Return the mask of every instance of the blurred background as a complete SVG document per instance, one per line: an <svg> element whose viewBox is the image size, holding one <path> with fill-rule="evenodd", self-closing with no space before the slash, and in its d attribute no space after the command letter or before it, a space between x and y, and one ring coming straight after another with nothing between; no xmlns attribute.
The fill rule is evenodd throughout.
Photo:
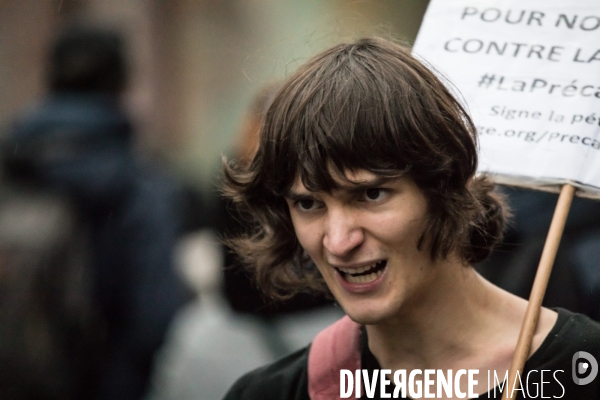
<svg viewBox="0 0 600 400"><path fill-rule="evenodd" d="M222 233L242 229L228 203L218 196L221 155L242 160L251 158L261 117L277 87L277 82L315 53L343 40L373 35L413 42L428 3L424 0L366 1L330 0L277 1L273 0L0 0L0 279L0 399L219 399L241 374L309 344L313 336L343 313L329 299L300 296L278 305L263 297L236 260L218 241ZM544 305L565 307L600 320L600 203L575 199ZM480 269L484 276L511 292L527 298L556 200L556 195L504 188L515 213L504 243ZM114 85L71 89L51 84L48 71L62 58L54 55L56 38L74 26L113 32L84 41L72 67L106 74L114 66L125 75ZM115 64L96 57L104 51Z"/></svg>
<svg viewBox="0 0 600 400"><path fill-rule="evenodd" d="M425 0L375 1L304 1L300 2L247 0L194 1L126 0L50 0L41 2L33 0L3 0L0 4L0 119L4 128L18 111L45 92L44 76L48 46L63 24L77 17L122 31L126 39L131 76L127 94L127 105L138 124L135 140L143 151L167 164L177 175L196 185L208 185L214 177L222 153L231 148L244 111L256 91L266 83L282 77L318 51L345 38L376 34L414 40L427 4Z"/></svg>

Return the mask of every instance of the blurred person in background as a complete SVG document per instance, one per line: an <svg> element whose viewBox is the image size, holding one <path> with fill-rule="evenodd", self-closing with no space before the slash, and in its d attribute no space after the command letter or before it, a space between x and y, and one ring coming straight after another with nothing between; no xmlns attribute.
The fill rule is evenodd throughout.
<svg viewBox="0 0 600 400"><path fill-rule="evenodd" d="M74 397L82 399L139 399L146 392L155 352L161 345L172 318L189 297L174 268L173 248L182 225L179 211L181 190L170 178L137 156L134 151L134 130L129 118L121 109L120 101L127 82L127 70L122 38L116 32L73 25L59 36L51 51L47 74L48 94L20 116L3 144L3 158L7 177L13 181L45 190L50 190L64 196L76 207L79 218L84 221L90 236L91 282L90 295L93 309L101 322L94 358L89 358L90 368L81 392Z"/></svg>

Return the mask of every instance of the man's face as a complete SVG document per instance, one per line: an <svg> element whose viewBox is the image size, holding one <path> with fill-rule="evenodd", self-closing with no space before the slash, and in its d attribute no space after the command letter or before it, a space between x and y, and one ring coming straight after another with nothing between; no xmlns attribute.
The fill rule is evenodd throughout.
<svg viewBox="0 0 600 400"><path fill-rule="evenodd" d="M360 171L356 173L348 173L347 177L358 185L342 185L341 189L329 193L308 191L298 178L286 199L295 231L301 245L317 266L331 292L348 315L357 322L371 324L384 321L397 315L409 305L419 301L438 268L434 268L429 252L417 250L417 243L424 229L428 214L427 200L413 181L407 178L385 179L367 171Z"/></svg>

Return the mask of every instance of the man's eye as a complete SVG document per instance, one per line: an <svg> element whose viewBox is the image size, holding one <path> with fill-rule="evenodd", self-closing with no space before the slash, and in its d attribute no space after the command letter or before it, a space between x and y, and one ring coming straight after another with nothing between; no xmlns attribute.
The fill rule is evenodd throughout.
<svg viewBox="0 0 600 400"><path fill-rule="evenodd" d="M299 209L303 211L310 211L316 208L318 203L314 200L310 199L303 199L305 200L300 200L296 203Z"/></svg>
<svg viewBox="0 0 600 400"><path fill-rule="evenodd" d="M378 188L374 188L372 189L367 189L364 193L364 200L372 202L375 202L383 200L388 193L388 191L384 189Z"/></svg>

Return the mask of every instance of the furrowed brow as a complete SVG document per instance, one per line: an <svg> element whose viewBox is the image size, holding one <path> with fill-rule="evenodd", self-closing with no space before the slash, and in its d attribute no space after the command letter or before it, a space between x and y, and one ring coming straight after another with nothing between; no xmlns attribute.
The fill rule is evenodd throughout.
<svg viewBox="0 0 600 400"><path fill-rule="evenodd" d="M309 200L313 198L310 194L304 193L300 193L294 192L290 190L284 197L289 200L293 202L296 202L304 200Z"/></svg>
<svg viewBox="0 0 600 400"><path fill-rule="evenodd" d="M347 183L339 184L337 188L333 189L333 191L344 192L351 196L354 196L360 194L366 190L379 187L394 179L393 177L378 176L372 179L357 181L347 180ZM300 193L294 191L291 189L284 197L289 200L295 202L303 200L313 200L314 198L312 192Z"/></svg>
<svg viewBox="0 0 600 400"><path fill-rule="evenodd" d="M342 185L341 190L345 191L351 194L360 194L366 190L376 188L382 186L394 178L386 177L381 176L383 177L379 177L365 181L354 182L347 185Z"/></svg>

